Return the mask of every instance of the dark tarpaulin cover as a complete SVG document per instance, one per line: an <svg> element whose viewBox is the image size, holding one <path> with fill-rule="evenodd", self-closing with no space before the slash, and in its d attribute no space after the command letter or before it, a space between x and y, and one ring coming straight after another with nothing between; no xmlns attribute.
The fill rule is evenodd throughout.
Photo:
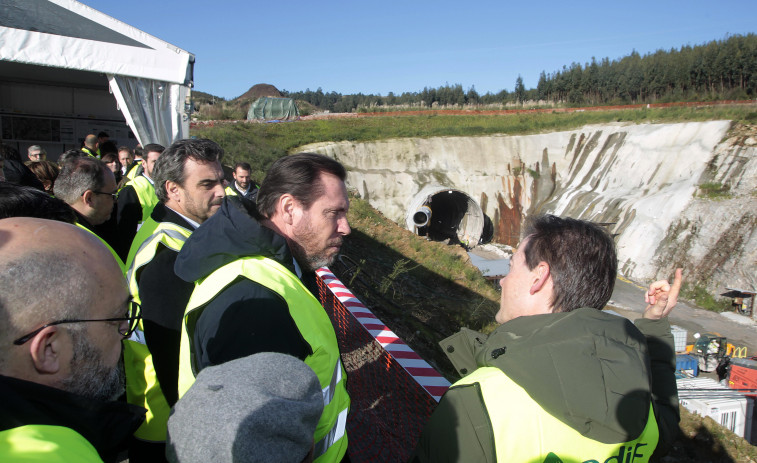
<svg viewBox="0 0 757 463"><path fill-rule="evenodd" d="M261 97L251 104L247 117L248 120L256 119L261 120L293 120L299 118L299 111L293 99L289 98L281 98Z"/></svg>

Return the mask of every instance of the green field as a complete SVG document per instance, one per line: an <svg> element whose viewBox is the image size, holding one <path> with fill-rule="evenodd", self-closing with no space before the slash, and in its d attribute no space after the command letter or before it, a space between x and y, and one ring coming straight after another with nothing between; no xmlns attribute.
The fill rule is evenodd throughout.
<svg viewBox="0 0 757 463"><path fill-rule="evenodd" d="M253 167L253 178L261 181L265 172L272 162L287 153L296 152L298 147L317 142L353 141L360 142L394 138L452 136L476 136L496 134L530 134L570 130L589 124L616 122L645 123L667 123L710 120L729 120L749 122L757 122L757 109L756 105L713 106L697 108L685 107L576 112L572 113L526 113L494 116L472 115L442 115L434 114L414 116L380 116L273 123L219 122L212 126L199 125L191 130L191 136L209 138L220 144L226 151L225 164L232 165L238 161L248 161Z"/></svg>

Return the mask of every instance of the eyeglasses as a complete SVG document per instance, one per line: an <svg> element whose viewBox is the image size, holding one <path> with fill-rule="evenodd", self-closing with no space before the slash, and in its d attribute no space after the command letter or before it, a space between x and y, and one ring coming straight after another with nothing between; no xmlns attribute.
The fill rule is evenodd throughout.
<svg viewBox="0 0 757 463"><path fill-rule="evenodd" d="M130 307L125 317L100 319L76 319L55 321L44 325L37 329L13 341L14 345L22 345L31 339L44 329L51 326L64 324L77 323L97 322L123 322L128 321L127 329L123 330L121 323L118 326L118 333L124 337L129 337L135 331L141 318L141 307L136 301L132 300L129 303Z"/></svg>
<svg viewBox="0 0 757 463"><path fill-rule="evenodd" d="M95 194L106 195L110 195L115 202L118 198L118 193L109 193L92 190L91 191Z"/></svg>

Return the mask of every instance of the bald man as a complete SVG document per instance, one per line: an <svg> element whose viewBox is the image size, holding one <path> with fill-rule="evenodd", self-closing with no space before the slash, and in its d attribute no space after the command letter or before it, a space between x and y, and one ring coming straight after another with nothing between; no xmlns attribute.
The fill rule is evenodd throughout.
<svg viewBox="0 0 757 463"><path fill-rule="evenodd" d="M137 306L132 305L125 280L110 253L97 237L86 231L66 223L33 218L10 218L0 220L0 331L0 397L4 398L0 412L0 461L111 461L126 448L130 437L144 419L144 409L113 400L123 393L123 371L120 363L123 338L131 334L139 317Z"/></svg>
<svg viewBox="0 0 757 463"><path fill-rule="evenodd" d="M91 157L100 159L100 153L98 147L98 138L94 134L90 134L85 137L83 145L81 149L84 153Z"/></svg>

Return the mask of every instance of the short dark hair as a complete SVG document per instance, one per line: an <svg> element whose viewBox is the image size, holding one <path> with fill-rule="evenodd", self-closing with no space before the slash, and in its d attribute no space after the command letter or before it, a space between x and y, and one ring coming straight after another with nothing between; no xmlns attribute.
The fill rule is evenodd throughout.
<svg viewBox="0 0 757 463"><path fill-rule="evenodd" d="M524 250L526 265L532 270L541 262L545 262L549 265L554 289L554 294L551 304L553 312L568 312L583 307L590 307L602 310L611 297L616 279L618 265L615 244L607 230L592 222L568 218L562 218L552 215L541 215L529 219L524 239L527 239Z"/></svg>
<svg viewBox="0 0 757 463"><path fill-rule="evenodd" d="M117 154L110 152L109 153L103 154L101 157L101 161L105 163L113 162L114 161L118 162L120 166L120 163Z"/></svg>
<svg viewBox="0 0 757 463"><path fill-rule="evenodd" d="M346 169L337 161L321 154L309 153L300 153L279 158L270 168L260 188L257 198L257 208L265 218L271 218L275 210L278 199L284 194L290 194L307 209L323 194L323 186L320 180L321 173L333 174L343 181L346 179Z"/></svg>
<svg viewBox="0 0 757 463"><path fill-rule="evenodd" d="M82 194L87 190L97 191L103 187L105 182L105 173L108 168L102 161L88 156L72 158L63 164L60 172L54 186L54 190L55 196L61 199L70 205L75 203Z"/></svg>
<svg viewBox="0 0 757 463"><path fill-rule="evenodd" d="M132 155L133 157L133 150L127 146L123 145L117 148L117 152L119 153L122 151L127 151L131 157Z"/></svg>
<svg viewBox="0 0 757 463"><path fill-rule="evenodd" d="M165 151L165 147L159 144L155 143L152 143L145 145L143 149L143 155L146 155L151 152L157 152L161 153Z"/></svg>
<svg viewBox="0 0 757 463"><path fill-rule="evenodd" d="M109 137L108 133L102 131L98 133L97 138L101 138L105 137L109 138Z"/></svg>
<svg viewBox="0 0 757 463"><path fill-rule="evenodd" d="M240 168L251 172L252 170L251 166L249 163L245 162L237 162L234 167L234 171L235 171Z"/></svg>
<svg viewBox="0 0 757 463"><path fill-rule="evenodd" d="M62 200L51 196L44 192L32 187L17 185L5 182L0 182L0 219L15 217L32 217L59 221L73 224L77 220L72 208Z"/></svg>
<svg viewBox="0 0 757 463"><path fill-rule="evenodd" d="M186 178L184 168L188 159L203 163L218 162L223 158L224 150L216 143L208 139L183 139L175 142L163 151L154 166L152 178L154 182L156 193L160 201L164 203L168 200L165 184L169 180L178 184L183 187ZM147 148L154 145L146 145L145 152L152 151Z"/></svg>
<svg viewBox="0 0 757 463"><path fill-rule="evenodd" d="M71 149L62 153L58 161L59 166L62 166L70 160L77 157L85 157L89 156L82 151L78 149Z"/></svg>

